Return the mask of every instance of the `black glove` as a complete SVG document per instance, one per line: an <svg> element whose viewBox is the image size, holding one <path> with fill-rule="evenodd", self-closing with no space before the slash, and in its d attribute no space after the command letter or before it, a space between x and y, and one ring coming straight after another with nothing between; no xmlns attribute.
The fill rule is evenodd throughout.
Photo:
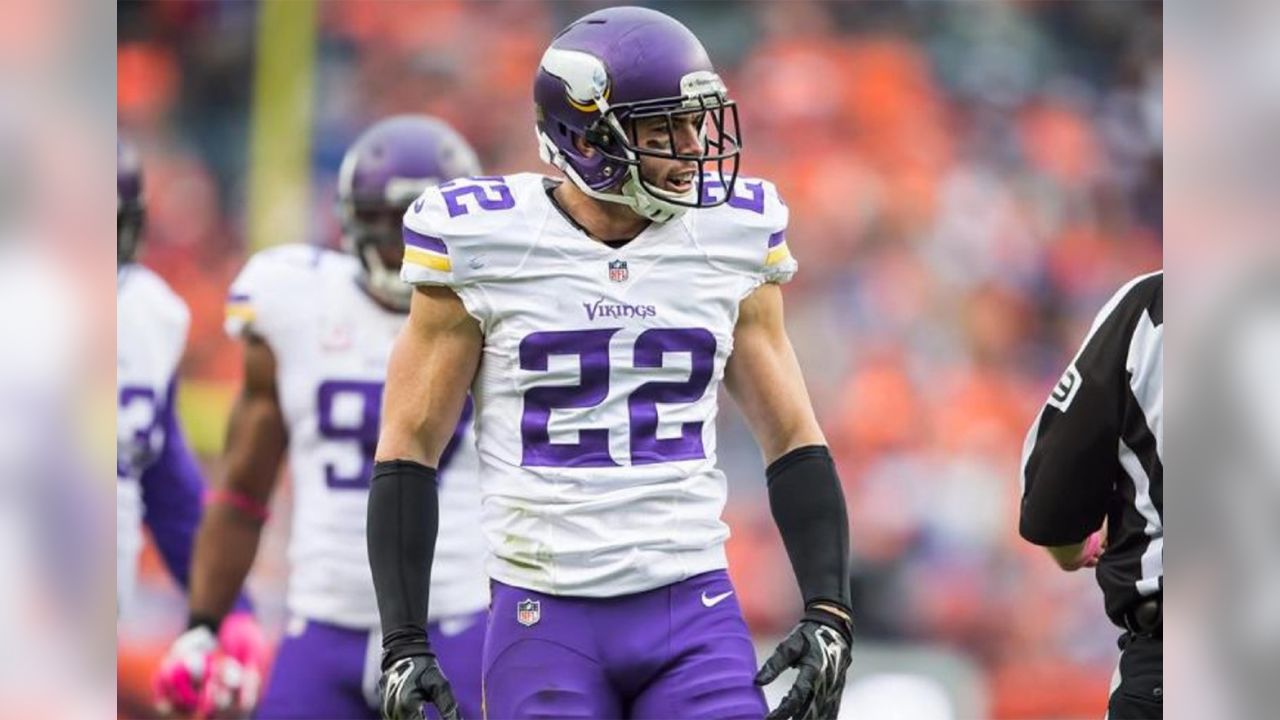
<svg viewBox="0 0 1280 720"><path fill-rule="evenodd" d="M452 690L436 659L433 655L416 655L399 659L381 674L378 687L381 700L381 715L386 720L423 720L425 716L424 703L431 703L437 708L442 720L461 720Z"/></svg>
<svg viewBox="0 0 1280 720"><path fill-rule="evenodd" d="M780 644L756 675L755 683L762 686L772 683L785 669L798 666L799 673L793 686L776 709L768 715L767 720L834 720L838 715L846 674L851 662L851 627L846 610L844 618L820 607L811 606L803 619Z"/></svg>

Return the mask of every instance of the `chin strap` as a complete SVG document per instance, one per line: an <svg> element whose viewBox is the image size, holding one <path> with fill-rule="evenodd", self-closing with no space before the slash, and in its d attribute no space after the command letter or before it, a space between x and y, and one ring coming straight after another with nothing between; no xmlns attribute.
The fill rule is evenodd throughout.
<svg viewBox="0 0 1280 720"><path fill-rule="evenodd" d="M641 216L656 222L665 222L680 217L688 208L668 202L645 188L639 177L639 169L633 165L629 170L628 178L621 187L622 196L630 200L629 205Z"/></svg>

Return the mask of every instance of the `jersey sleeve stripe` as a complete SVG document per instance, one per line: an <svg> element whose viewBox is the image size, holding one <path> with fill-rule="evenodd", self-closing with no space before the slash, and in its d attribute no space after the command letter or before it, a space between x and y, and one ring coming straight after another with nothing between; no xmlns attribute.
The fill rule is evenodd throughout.
<svg viewBox="0 0 1280 720"><path fill-rule="evenodd" d="M406 246L442 254L447 254L448 250L442 239L435 237L422 234L406 227L403 230L403 238Z"/></svg>
<svg viewBox="0 0 1280 720"><path fill-rule="evenodd" d="M253 320L255 316L255 311L252 305L245 302L229 302L226 307L226 318L248 322Z"/></svg>
<svg viewBox="0 0 1280 720"><path fill-rule="evenodd" d="M250 295L245 292L233 292L228 295L227 299L228 303L235 304L242 303L246 303L250 301Z"/></svg>
<svg viewBox="0 0 1280 720"><path fill-rule="evenodd" d="M406 245L404 256L404 262L410 264L445 272L451 271L451 263L448 256Z"/></svg>
<svg viewBox="0 0 1280 720"><path fill-rule="evenodd" d="M784 243L785 241L785 229L783 229L770 235L768 242L768 248L772 249Z"/></svg>
<svg viewBox="0 0 1280 720"><path fill-rule="evenodd" d="M770 267L788 260L791 256L787 244L784 242L771 250L766 257L765 266Z"/></svg>

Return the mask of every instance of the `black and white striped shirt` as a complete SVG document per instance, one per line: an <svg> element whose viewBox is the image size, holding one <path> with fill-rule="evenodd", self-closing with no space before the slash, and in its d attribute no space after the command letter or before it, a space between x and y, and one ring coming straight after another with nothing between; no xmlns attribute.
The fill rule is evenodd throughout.
<svg viewBox="0 0 1280 720"><path fill-rule="evenodd" d="M1097 566L1097 579L1104 593L1107 615L1122 628L1124 613L1141 598L1159 594L1163 588L1163 271L1137 277L1119 290L1097 316L1083 344L1029 430L1022 453L1022 497L1020 533L1028 541L1045 547L1079 543L1107 520L1107 548Z"/></svg>

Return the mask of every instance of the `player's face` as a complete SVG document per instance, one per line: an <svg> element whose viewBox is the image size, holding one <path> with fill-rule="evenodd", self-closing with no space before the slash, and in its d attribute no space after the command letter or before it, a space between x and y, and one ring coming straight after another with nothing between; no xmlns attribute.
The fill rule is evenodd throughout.
<svg viewBox="0 0 1280 720"><path fill-rule="evenodd" d="M640 148L661 153L672 153L683 156L699 156L703 150L702 134L707 113L700 111L673 115L669 126L666 117L641 118L634 121L634 142ZM694 160L660 158L640 154L640 171L644 179L655 187L676 194L682 194L693 190L698 165Z"/></svg>
<svg viewBox="0 0 1280 720"><path fill-rule="evenodd" d="M401 227L402 219L407 208L385 207L361 208L356 210L356 218L360 224L364 237L374 239L381 261L387 269L394 270L400 267L403 255L403 248L401 236Z"/></svg>

